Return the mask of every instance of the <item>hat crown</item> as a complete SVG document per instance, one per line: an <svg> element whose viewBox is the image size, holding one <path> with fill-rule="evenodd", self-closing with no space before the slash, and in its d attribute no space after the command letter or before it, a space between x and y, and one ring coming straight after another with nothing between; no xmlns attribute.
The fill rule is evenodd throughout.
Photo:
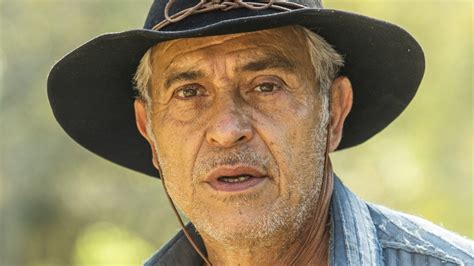
<svg viewBox="0 0 474 266"><path fill-rule="evenodd" d="M322 1L320 0L291 0L287 1L282 1L285 2L292 2L296 3L312 8L321 8L322 6Z"/></svg>
<svg viewBox="0 0 474 266"><path fill-rule="evenodd" d="M228 9L217 9L212 11L212 16L210 12L209 12L187 16L178 22L166 26L164 30L167 31L176 31L187 30L209 25L228 19L256 15L263 15L281 12L283 11L272 8L267 8L256 10L251 10L248 8L230 8ZM170 16L191 8L195 7L202 2L213 5L218 4L240 5L239 2L246 4L258 3L261 4L267 4L269 0L212 0L204 1L206 0L154 0L147 17L144 25L144 29L152 29L158 24L167 20L165 14L167 12L166 7L169 2L170 4L168 14ZM322 8L321 0L273 0L273 5L296 4L309 8ZM202 17L199 19L194 17Z"/></svg>

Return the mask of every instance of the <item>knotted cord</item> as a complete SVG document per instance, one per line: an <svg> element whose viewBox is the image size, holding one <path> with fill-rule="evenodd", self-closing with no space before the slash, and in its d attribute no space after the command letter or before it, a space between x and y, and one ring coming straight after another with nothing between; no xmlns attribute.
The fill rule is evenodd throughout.
<svg viewBox="0 0 474 266"><path fill-rule="evenodd" d="M158 31L164 27L172 23L175 23L184 19L191 15L208 12L216 10L227 11L232 9L243 8L254 10L261 10L271 8L281 11L289 11L295 9L307 8L306 6L291 2L282 2L275 0L267 0L264 2L254 2L239 0L200 0L200 2L194 6L180 11L172 15L169 14L171 8L176 1L177 0L169 0L165 7L164 12L165 19L156 25L151 29Z"/></svg>

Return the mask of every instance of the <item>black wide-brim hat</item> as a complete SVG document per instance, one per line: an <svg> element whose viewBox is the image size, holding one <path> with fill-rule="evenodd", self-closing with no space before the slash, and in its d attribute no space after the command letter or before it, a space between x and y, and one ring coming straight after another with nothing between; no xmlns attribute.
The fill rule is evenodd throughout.
<svg viewBox="0 0 474 266"><path fill-rule="evenodd" d="M136 94L134 89L133 78L140 60L146 51L157 43L175 39L255 31L291 25L299 25L307 28L321 36L344 57L345 63L341 73L349 78L352 83L354 98L353 106L344 126L343 137L338 149L345 149L362 143L386 127L403 111L414 96L424 73L424 56L421 47L411 35L398 26L389 23L353 13L323 8L319 0L293 0L294 3L304 4L307 8L288 7L287 11L276 8L256 10L243 7L226 10L217 10L191 15L178 22L168 24L159 30L153 30L154 26L164 20L165 7L168 1L155 0L150 9L144 28L98 36L68 54L53 66L48 79L48 96L54 115L67 134L86 149L115 163L151 176L159 177L152 163L150 146L139 133L136 127L133 104ZM171 15L196 5L199 1L181 0L175 2L169 11ZM208 2L235 2L239 1L203 1Z"/></svg>

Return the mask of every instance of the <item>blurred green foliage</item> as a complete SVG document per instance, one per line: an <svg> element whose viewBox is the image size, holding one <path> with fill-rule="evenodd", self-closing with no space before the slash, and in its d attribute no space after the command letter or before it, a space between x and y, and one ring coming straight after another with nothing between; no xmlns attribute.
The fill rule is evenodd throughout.
<svg viewBox="0 0 474 266"><path fill-rule="evenodd" d="M0 43L1 125L0 206L0 265L137 265L177 231L178 225L168 205L158 181L112 164L89 153L69 139L55 121L50 110L46 93L46 78L51 67L59 58L86 41L102 33L141 27L151 1L125 0L75 1L69 0L2 0L1 5L0 22L1 36ZM368 142L358 147L332 155L335 170L350 187L365 199L423 217L465 236L473 238L473 157L473 111L472 107L473 71L473 1L393 1L372 0L328 1L325 6L356 12L395 23L407 29L423 45L427 60L426 74L419 91L411 105L391 126Z"/></svg>

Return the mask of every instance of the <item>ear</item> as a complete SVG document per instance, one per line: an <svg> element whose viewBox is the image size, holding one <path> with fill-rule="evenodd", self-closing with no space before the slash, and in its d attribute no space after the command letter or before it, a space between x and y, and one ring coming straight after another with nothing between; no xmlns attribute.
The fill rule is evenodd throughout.
<svg viewBox="0 0 474 266"><path fill-rule="evenodd" d="M349 79L344 76L340 76L334 80L331 86L331 118L330 131L329 150L330 152L335 151L339 144L342 138L342 135L344 122L351 109L353 101L353 92L351 83Z"/></svg>
<svg viewBox="0 0 474 266"><path fill-rule="evenodd" d="M152 154L152 163L158 171L159 167L155 147L153 140L153 138L148 135L147 128L147 120L148 122L146 107L144 101L137 98L134 102L135 115L136 123L138 129L141 135L146 139L150 146Z"/></svg>

